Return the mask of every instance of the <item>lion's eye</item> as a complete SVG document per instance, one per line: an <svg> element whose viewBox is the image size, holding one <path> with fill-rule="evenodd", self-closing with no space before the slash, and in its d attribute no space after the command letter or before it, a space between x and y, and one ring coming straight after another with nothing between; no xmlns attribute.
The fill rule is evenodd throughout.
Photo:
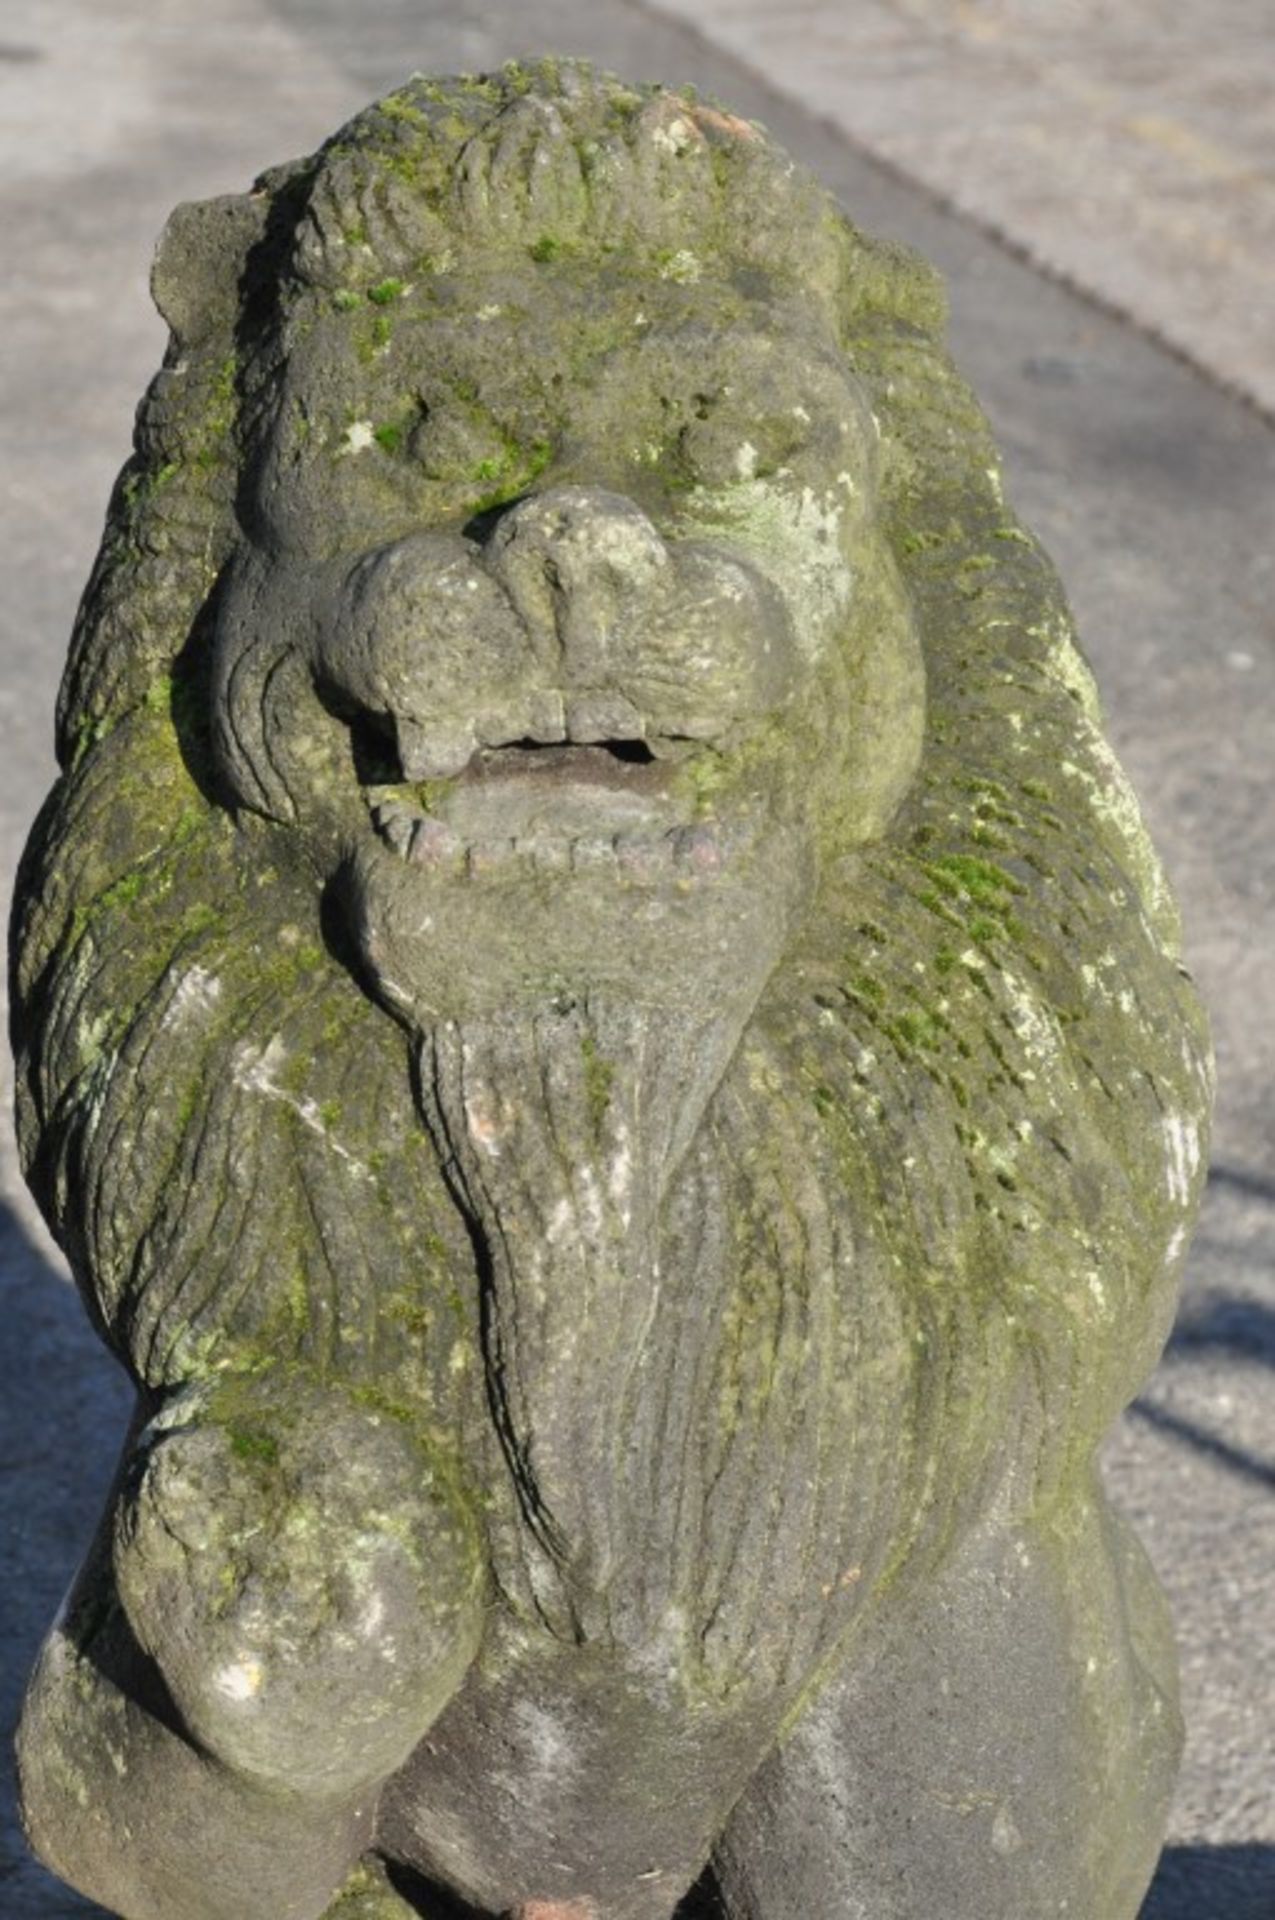
<svg viewBox="0 0 1275 1920"><path fill-rule="evenodd" d="M547 466L553 454L553 444L548 435L535 430L515 432L476 408L464 411L446 408L427 411L408 439L407 451L428 478L449 491L458 510L474 513L499 505L526 490Z"/></svg>
<svg viewBox="0 0 1275 1920"><path fill-rule="evenodd" d="M810 410L799 403L782 410L750 410L736 403L710 409L705 415L686 424L679 438L679 457L691 481L705 487L719 487L742 481L768 478L796 459L811 439L812 417Z"/></svg>
<svg viewBox="0 0 1275 1920"><path fill-rule="evenodd" d="M445 408L427 408L407 438L406 450L428 478L451 485L481 477L482 472L502 459L506 446L505 437L490 419Z"/></svg>

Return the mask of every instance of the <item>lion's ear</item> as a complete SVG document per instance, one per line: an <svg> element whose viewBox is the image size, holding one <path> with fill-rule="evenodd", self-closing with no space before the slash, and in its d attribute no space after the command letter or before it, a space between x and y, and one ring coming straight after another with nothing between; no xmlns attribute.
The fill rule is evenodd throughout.
<svg viewBox="0 0 1275 1920"><path fill-rule="evenodd" d="M183 345L195 345L218 329L232 325L240 303L240 285L249 251L264 232L270 201L265 193L227 196L179 205L172 213L158 242L151 275L151 293L156 306Z"/></svg>
<svg viewBox="0 0 1275 1920"><path fill-rule="evenodd" d="M850 333L883 317L890 321L900 321L938 340L944 338L948 317L947 289L941 275L922 257L901 244L874 237L868 245L846 217L841 217L852 242L846 279L844 312Z"/></svg>

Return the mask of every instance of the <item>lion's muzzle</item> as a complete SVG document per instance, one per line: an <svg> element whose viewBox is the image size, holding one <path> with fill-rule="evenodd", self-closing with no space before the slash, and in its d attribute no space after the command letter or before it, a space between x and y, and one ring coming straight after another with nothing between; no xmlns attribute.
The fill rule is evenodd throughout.
<svg viewBox="0 0 1275 1920"><path fill-rule="evenodd" d="M599 488L563 487L528 496L501 514L480 541L464 533L416 534L359 557L319 615L315 676L340 707L377 718L393 731L403 777L414 780L453 777L483 748L502 748L523 740L539 744L649 742L656 753L668 743L719 740L778 705L792 681L793 649L787 608L760 570L714 543L666 538L635 501Z"/></svg>

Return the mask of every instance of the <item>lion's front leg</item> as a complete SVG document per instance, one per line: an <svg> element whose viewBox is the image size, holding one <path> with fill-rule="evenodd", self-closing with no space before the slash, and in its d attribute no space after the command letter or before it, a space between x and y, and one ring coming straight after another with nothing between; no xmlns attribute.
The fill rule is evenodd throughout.
<svg viewBox="0 0 1275 1920"><path fill-rule="evenodd" d="M985 1529L964 1544L922 1601L900 1614L874 1659L856 1661L826 1692L745 1793L714 1856L730 1920L1059 1920L1133 1920L1154 1868L1180 1748L1175 1651L1163 1597L1141 1549L1094 1486L1036 1525Z"/></svg>
<svg viewBox="0 0 1275 1920"><path fill-rule="evenodd" d="M266 1380L233 1379L178 1395L146 1431L115 1516L114 1565L123 1606L141 1647L155 1660L186 1727L223 1764L253 1780L305 1795L345 1794L381 1781L404 1761L459 1685L478 1644L482 1605L477 1545L464 1501L438 1459L406 1421L295 1377L272 1375Z"/></svg>
<svg viewBox="0 0 1275 1920"><path fill-rule="evenodd" d="M36 1852L56 1874L112 1913L134 1920L317 1920L370 1840L373 1798L307 1799L270 1792L219 1765L185 1736L155 1671L140 1653L118 1604L105 1555L96 1555L82 1577L77 1598L48 1636L29 1686L17 1742L24 1824Z"/></svg>
<svg viewBox="0 0 1275 1920"><path fill-rule="evenodd" d="M25 1808L37 1848L61 1875L132 1920L313 1920L326 1910L368 1843L380 1783L406 1758L458 1686L477 1646L482 1614L481 1563L463 1497L413 1424L291 1373L265 1380L229 1379L178 1393L140 1435L67 1618L50 1636L28 1700L22 1741Z"/></svg>

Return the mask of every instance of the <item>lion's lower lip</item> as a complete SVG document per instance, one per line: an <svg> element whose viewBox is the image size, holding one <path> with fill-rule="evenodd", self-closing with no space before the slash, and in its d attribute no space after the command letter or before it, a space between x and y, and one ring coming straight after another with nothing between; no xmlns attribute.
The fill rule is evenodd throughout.
<svg viewBox="0 0 1275 1920"><path fill-rule="evenodd" d="M384 801L374 806L371 814L380 838L408 865L450 873L475 875L529 871L549 873L612 871L639 881L674 874L687 878L708 877L720 870L728 855L730 838L719 822L703 822L663 829L614 833L553 834L545 831L468 839L443 820L396 801Z"/></svg>

